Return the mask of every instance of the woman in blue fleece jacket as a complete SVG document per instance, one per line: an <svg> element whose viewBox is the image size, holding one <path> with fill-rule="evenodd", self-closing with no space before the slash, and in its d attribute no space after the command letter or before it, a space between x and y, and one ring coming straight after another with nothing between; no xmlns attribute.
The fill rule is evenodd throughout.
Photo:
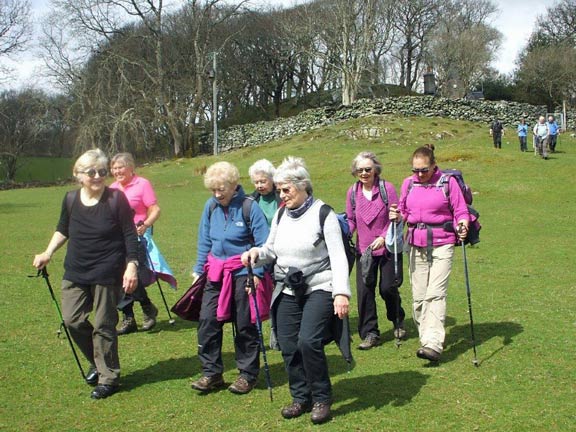
<svg viewBox="0 0 576 432"><path fill-rule="evenodd" d="M226 321L232 321L235 328L235 356L239 375L236 381L227 388L233 393L242 394L250 392L255 385L259 371L259 341L257 328L251 319L249 296L246 291L247 272L240 260L241 254L254 246L261 246L266 240L269 233L268 225L264 214L258 205L252 201L249 205L250 221L245 220L243 213L244 201L248 199L238 182L240 177L238 169L228 162L217 162L208 168L204 177L204 185L214 194L205 204L199 227L196 264L193 271L197 275L206 271L208 276L203 296L198 329L198 354L202 364L203 376L192 384L192 388L202 392L208 392L224 386L223 373L222 349L223 325ZM230 311L230 316L217 316L223 308ZM263 271L254 271L258 279L263 279Z"/></svg>

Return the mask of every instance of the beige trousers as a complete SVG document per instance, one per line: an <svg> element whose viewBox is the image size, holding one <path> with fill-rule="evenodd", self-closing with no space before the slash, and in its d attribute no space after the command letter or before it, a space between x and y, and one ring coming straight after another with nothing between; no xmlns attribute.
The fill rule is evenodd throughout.
<svg viewBox="0 0 576 432"><path fill-rule="evenodd" d="M64 320L72 338L91 365L97 368L99 375L99 384L118 385L120 376L120 367L118 351L118 339L116 328L119 319L117 308L121 290L120 286L87 285L77 284L63 279L62 284L62 312ZM93 311L93 324L88 320L89 314Z"/></svg>
<svg viewBox="0 0 576 432"><path fill-rule="evenodd" d="M445 337L444 325L446 316L446 303L448 283L451 271L454 252L454 244L434 247L432 254L432 264L428 264L426 248L410 246L408 253L409 261L410 280L412 288L413 300L413 317L418 329L421 346L433 349L442 354Z"/></svg>

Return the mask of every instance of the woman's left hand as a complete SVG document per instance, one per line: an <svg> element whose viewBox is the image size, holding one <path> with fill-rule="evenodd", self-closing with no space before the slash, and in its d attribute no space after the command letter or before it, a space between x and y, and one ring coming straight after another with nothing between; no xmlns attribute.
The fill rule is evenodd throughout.
<svg viewBox="0 0 576 432"><path fill-rule="evenodd" d="M141 224L136 226L137 233L139 237L142 237L145 233L148 228L148 226L143 223Z"/></svg>
<svg viewBox="0 0 576 432"><path fill-rule="evenodd" d="M333 305L334 309L334 314L337 315L341 319L349 315L349 300L347 296L343 295L337 295L334 297L334 301Z"/></svg>
<svg viewBox="0 0 576 432"><path fill-rule="evenodd" d="M131 262L127 264L126 269L123 276L123 288L125 292L129 294L135 291L137 287L138 281L137 270L137 266Z"/></svg>
<svg viewBox="0 0 576 432"><path fill-rule="evenodd" d="M382 237L380 236L375 239L374 240L370 245L373 251L381 248L383 247L385 243L385 239Z"/></svg>

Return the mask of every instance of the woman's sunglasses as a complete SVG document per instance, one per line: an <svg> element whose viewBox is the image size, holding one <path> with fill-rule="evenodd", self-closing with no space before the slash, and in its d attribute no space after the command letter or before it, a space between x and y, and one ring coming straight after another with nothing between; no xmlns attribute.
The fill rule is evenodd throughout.
<svg viewBox="0 0 576 432"><path fill-rule="evenodd" d="M366 167L364 168L360 168L356 169L356 173L358 174L362 174L364 172L366 173L370 173L373 169L373 167Z"/></svg>
<svg viewBox="0 0 576 432"><path fill-rule="evenodd" d="M430 168L428 167L424 168L412 168L411 172L412 171L414 173L426 173L430 171Z"/></svg>
<svg viewBox="0 0 576 432"><path fill-rule="evenodd" d="M93 178L98 174L100 178L101 177L106 177L108 174L108 170L104 168L96 170L97 169L90 169L86 171L78 172L81 174L86 174L88 177Z"/></svg>

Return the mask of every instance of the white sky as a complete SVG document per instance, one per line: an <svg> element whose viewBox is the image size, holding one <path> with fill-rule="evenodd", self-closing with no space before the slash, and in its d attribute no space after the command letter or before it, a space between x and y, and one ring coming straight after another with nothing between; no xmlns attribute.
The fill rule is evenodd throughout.
<svg viewBox="0 0 576 432"><path fill-rule="evenodd" d="M536 17L545 13L547 7L553 6L557 2L553 0L494 0L500 11L492 22L504 35L502 44L497 59L492 65L502 73L512 73L515 67L515 62L519 53L525 45L533 29ZM27 51L10 60L3 59L11 68L15 70L14 77L4 83L0 83L0 89L19 88L30 86L34 87L49 88L50 85L42 75L43 63L33 47ZM50 0L31 0L32 10L36 21L40 20L43 14L47 12L50 6ZM305 1L303 0L252 0L253 4L288 5ZM172 0L176 3L180 0Z"/></svg>

